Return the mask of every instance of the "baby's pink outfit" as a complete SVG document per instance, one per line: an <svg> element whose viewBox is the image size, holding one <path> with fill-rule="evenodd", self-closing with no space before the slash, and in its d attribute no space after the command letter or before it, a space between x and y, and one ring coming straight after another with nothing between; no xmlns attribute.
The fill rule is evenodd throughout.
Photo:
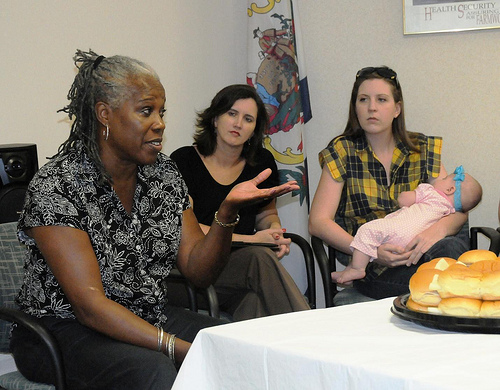
<svg viewBox="0 0 500 390"><path fill-rule="evenodd" d="M357 249L367 255L372 259L377 258L377 249L381 244L390 243L404 248L413 238L439 220L443 217L455 212L453 205L445 195L439 192L430 184L423 183L418 186L416 190L416 200L414 204L408 207L404 207L382 218L365 223L358 230L350 246L351 250Z"/></svg>

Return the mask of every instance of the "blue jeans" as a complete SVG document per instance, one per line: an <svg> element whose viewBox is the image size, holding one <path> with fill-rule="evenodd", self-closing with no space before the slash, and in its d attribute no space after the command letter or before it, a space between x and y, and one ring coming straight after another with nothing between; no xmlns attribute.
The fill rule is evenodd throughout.
<svg viewBox="0 0 500 390"><path fill-rule="evenodd" d="M165 354L115 340L82 325L77 320L45 317L40 319L57 340L63 356L67 387L72 390L85 389L121 390L126 389L171 389L178 370ZM44 347L36 336L18 325L13 331L10 346L19 370L27 379L38 382L54 384L54 376L50 359ZM226 322L217 319L183 309L169 306L166 310L168 318L165 330L176 335L181 339L192 342L198 331L203 328L220 324Z"/></svg>
<svg viewBox="0 0 500 390"><path fill-rule="evenodd" d="M466 223L460 232L455 236L446 237L435 244L424 254L416 265L388 268L381 274L377 276L372 272L370 272L370 266L366 268L367 273L365 278L354 282L354 286L358 291L367 296L376 299L380 299L409 293L409 280L421 264L438 257L450 257L456 259L463 253L469 250L468 224Z"/></svg>

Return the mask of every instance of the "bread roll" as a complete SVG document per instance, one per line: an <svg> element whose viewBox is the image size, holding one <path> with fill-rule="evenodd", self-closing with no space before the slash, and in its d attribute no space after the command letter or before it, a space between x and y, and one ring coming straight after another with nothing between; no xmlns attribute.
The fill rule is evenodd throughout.
<svg viewBox="0 0 500 390"><path fill-rule="evenodd" d="M481 309L479 315L480 317L489 318L500 318L500 301L483 301L481 307Z"/></svg>
<svg viewBox="0 0 500 390"><path fill-rule="evenodd" d="M439 287L437 284L438 277L443 271L435 269L425 269L417 272L410 278L409 284L410 296L415 303L426 306L436 306L440 303L441 298L437 291Z"/></svg>
<svg viewBox="0 0 500 390"><path fill-rule="evenodd" d="M427 306L421 305L415 302L410 296L407 301L406 303L406 307L411 310L413 311L426 313L433 314L438 314L442 313L438 310L437 306Z"/></svg>
<svg viewBox="0 0 500 390"><path fill-rule="evenodd" d="M422 264L418 267L417 272L426 269L437 269L442 271L449 267L451 265L456 263L456 260L452 258L444 257L440 257L442 258L436 258Z"/></svg>
<svg viewBox="0 0 500 390"><path fill-rule="evenodd" d="M458 297L453 298L448 298L442 299L438 306L438 308L442 314L446 315L462 317L478 317L481 311L482 301L479 299L473 299Z"/></svg>
<svg viewBox="0 0 500 390"><path fill-rule="evenodd" d="M420 266L410 280L410 296L406 304L408 309L418 312L464 317L500 318L500 258L495 253L488 250L479 249L467 251L456 260L449 258L436 258Z"/></svg>
<svg viewBox="0 0 500 390"><path fill-rule="evenodd" d="M500 300L500 271L495 271L491 272L484 272L481 282L481 295L483 300L493 301Z"/></svg>
<svg viewBox="0 0 500 390"><path fill-rule="evenodd" d="M483 272L491 272L500 271L500 261L496 260L483 260L472 264L468 267L471 269Z"/></svg>
<svg viewBox="0 0 500 390"><path fill-rule="evenodd" d="M437 282L439 286L438 292L441 298L461 297L468 298L481 299L481 295L480 286L483 273L472 269L464 265L457 262L456 264L452 265L440 273Z"/></svg>
<svg viewBox="0 0 500 390"><path fill-rule="evenodd" d="M498 259L497 255L493 252L488 250L480 249L476 249L474 250L470 250L462 254L457 260L458 261L462 262L467 265L470 265L476 262L484 260L496 260Z"/></svg>

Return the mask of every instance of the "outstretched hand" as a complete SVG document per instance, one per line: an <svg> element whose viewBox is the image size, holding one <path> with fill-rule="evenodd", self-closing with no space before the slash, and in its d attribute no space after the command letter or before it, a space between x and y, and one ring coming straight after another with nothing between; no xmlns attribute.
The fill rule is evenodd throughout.
<svg viewBox="0 0 500 390"><path fill-rule="evenodd" d="M260 189L257 186L268 178L272 172L271 168L267 168L254 178L250 180L240 183L234 187L227 196L224 202L229 204L232 207L239 210L241 208L267 199L274 198L299 189L296 181L290 181L281 185L270 188Z"/></svg>

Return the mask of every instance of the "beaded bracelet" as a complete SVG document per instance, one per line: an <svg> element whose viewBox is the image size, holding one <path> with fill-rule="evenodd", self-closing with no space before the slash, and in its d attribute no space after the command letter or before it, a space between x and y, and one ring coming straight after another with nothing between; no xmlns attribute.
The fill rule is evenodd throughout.
<svg viewBox="0 0 500 390"><path fill-rule="evenodd" d="M240 216L238 213L234 222L229 223L225 223L221 222L218 218L218 211L216 211L215 214L214 219L217 225L218 225L224 228L228 228L236 226L239 222L240 220Z"/></svg>

